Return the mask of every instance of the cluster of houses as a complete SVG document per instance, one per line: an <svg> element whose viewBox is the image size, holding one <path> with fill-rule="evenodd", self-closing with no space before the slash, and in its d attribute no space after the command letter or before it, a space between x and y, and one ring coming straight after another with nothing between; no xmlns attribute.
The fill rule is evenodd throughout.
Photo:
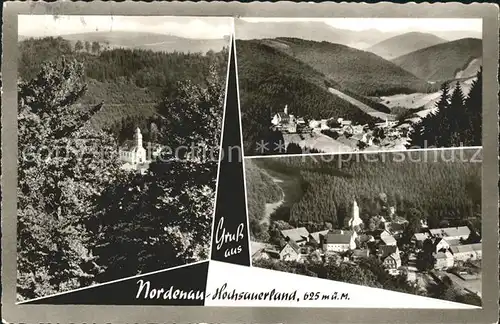
<svg viewBox="0 0 500 324"><path fill-rule="evenodd" d="M381 226L373 230L363 230L363 222L359 215L359 208L355 200L352 207L352 215L348 222L349 230L331 229L311 233L304 227L281 230L279 244L275 246L266 245L253 250L252 259L277 259L285 261L294 261L301 262L315 253L320 256L323 261L327 260L330 255L337 254L346 261L354 262L359 259L374 256L380 260L390 274L399 274L402 266L401 254L397 242L403 235L407 221L396 216L394 206L388 209L388 220L380 217ZM466 226L428 229L426 222L422 221L422 227L427 231L413 235L411 242L415 251L422 249L425 241L432 242L436 269L444 269L451 268L458 261L476 260L481 259L481 243L473 244L463 244L469 237L472 231Z"/></svg>
<svg viewBox="0 0 500 324"><path fill-rule="evenodd" d="M292 114L289 113L288 109L288 105L285 105L283 112L279 112L274 115L271 120L271 123L275 129L283 132L292 133L297 133L298 127L302 127L306 124L303 118L297 118Z"/></svg>
<svg viewBox="0 0 500 324"><path fill-rule="evenodd" d="M303 118L298 118L292 114L289 114L288 105L285 105L284 110L273 115L271 119L271 123L273 128L284 133L288 133L293 134L307 131L311 132L312 131L320 132L329 130L337 133L340 135L345 135L358 142L364 143L365 145L370 146L374 145L373 141L375 137L368 125L355 125L352 121L342 118L334 119L310 120L307 124ZM398 123L395 121L386 120L375 124L375 128L383 130L385 135L389 138L400 138L404 132L399 127L395 127Z"/></svg>
<svg viewBox="0 0 500 324"><path fill-rule="evenodd" d="M294 261L301 262L315 250L325 261L331 254L337 254L343 257L347 261L355 261L361 258L376 255L383 263L390 273L397 273L401 265L401 261L400 252L397 246L397 242L395 238L403 234L404 224L397 222L387 222L384 220L384 229L379 229L366 234L361 230L363 221L359 216L359 208L355 200L352 209L352 215L348 222L349 230L334 229L325 230L311 233L304 227L282 230L280 231L281 237L279 246L271 247L264 247L253 251L252 259L268 259L273 258L285 261Z"/></svg>
<svg viewBox="0 0 500 324"><path fill-rule="evenodd" d="M482 243L464 244L471 234L469 227L465 226L461 226L459 227L453 227L429 229L424 232L414 234L411 241L417 249L422 249L425 242L431 243L433 246L433 254L436 260L435 269L447 269L451 268L460 261L477 260L482 260Z"/></svg>

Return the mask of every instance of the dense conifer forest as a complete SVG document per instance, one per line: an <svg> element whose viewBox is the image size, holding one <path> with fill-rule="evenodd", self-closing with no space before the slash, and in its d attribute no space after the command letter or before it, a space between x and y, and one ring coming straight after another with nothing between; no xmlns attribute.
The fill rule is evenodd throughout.
<svg viewBox="0 0 500 324"><path fill-rule="evenodd" d="M60 38L22 41L18 90L19 109L18 118L18 164L17 291L19 300L31 299L98 283L204 259L208 257L217 167L217 159L209 159L197 153L215 148L215 158L219 149L226 75L222 70L223 60L227 66L227 51L208 55L175 53L171 54L129 50L100 51L97 47L76 51ZM171 160L164 156L152 162L145 175L121 170L118 158L118 146L121 140L131 138L133 127L146 125L148 139L172 147L195 144L195 153L184 159ZM165 73L165 81L153 78L141 85L138 77L152 67L157 74ZM117 104L112 113L106 111L108 100ZM140 108L142 103L148 103L147 114ZM163 96L158 96L162 87L167 90ZM163 122L152 123L150 116ZM94 120L99 114L103 120Z"/></svg>
<svg viewBox="0 0 500 324"><path fill-rule="evenodd" d="M336 83L342 90L346 89L363 96L380 96L404 93L425 92L432 92L436 90L436 86L428 83L403 69L395 64L369 52L360 50L343 45L326 42L318 42L295 38L278 38L277 41L288 47L287 51L294 57L314 68Z"/></svg>
<svg viewBox="0 0 500 324"><path fill-rule="evenodd" d="M395 206L397 216L405 218L417 217L421 219L427 219L430 227L438 227L445 223L455 224L470 221L477 230L481 231L481 168L482 152L474 149L468 150L459 149L442 151L420 151L379 154L330 156L326 160L324 156L290 157L259 159L259 166L266 170L275 171L298 178L302 194L291 207L272 216L275 220L283 220L294 226L304 226L317 230L323 230L325 221L333 224L335 228L343 228L351 211L353 200L356 199L360 208L360 215L368 227L373 217L379 215L383 206ZM253 192L248 202L250 207L253 204L260 207L251 207L258 211L267 200L252 199L258 196ZM253 189L255 179L260 182L260 178L255 170L247 176L248 188ZM263 197L272 197L269 193L273 189L268 186L260 189Z"/></svg>

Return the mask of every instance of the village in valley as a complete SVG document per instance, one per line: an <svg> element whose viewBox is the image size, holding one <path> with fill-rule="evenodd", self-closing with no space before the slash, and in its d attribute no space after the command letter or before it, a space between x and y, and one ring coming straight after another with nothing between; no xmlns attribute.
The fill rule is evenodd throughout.
<svg viewBox="0 0 500 324"><path fill-rule="evenodd" d="M271 119L271 130L282 132L285 146L286 147L293 142L303 149L314 149L320 152L343 152L364 151L385 150L389 149L400 150L405 150L408 143L408 135L413 129L411 121L407 121L399 122L394 120L394 116L387 114L380 118L381 122L369 124L357 124L350 120L342 118L334 118L315 120L316 119L306 120L305 118L295 115L289 111L288 105L285 105L283 111L275 114Z"/></svg>
<svg viewBox="0 0 500 324"><path fill-rule="evenodd" d="M412 235L409 241L404 236L409 225L408 220L398 216L398 212L393 206L384 208L376 219L375 225L364 226L364 222L360 217L360 209L356 201L353 201L350 218L344 229L333 229L330 223L326 223L325 230L310 232L304 227L277 230L275 235L271 234L271 243L252 242L252 259L254 263L262 260L280 262L292 262L297 264L318 263L356 264L369 258L375 258L380 261L388 273L394 276L403 275L410 284L414 284L419 289L425 291L430 283L437 284L451 281L454 286L465 294L470 293L481 296L481 261L482 257L481 238L474 228L467 226L446 227L429 229L425 220L419 220L420 231Z"/></svg>

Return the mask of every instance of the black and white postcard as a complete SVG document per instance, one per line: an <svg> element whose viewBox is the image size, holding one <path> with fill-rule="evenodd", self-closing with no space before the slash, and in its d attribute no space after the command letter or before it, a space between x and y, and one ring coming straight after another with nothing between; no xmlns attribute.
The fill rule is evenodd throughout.
<svg viewBox="0 0 500 324"><path fill-rule="evenodd" d="M482 19L364 18L257 18L236 19L235 31L242 118L244 148L246 156L315 153L340 153L416 149L445 147L481 146L482 126Z"/></svg>

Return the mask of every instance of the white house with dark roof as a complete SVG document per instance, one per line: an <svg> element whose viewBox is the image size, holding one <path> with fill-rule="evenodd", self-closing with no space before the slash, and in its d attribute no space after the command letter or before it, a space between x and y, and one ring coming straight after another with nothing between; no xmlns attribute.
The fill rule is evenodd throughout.
<svg viewBox="0 0 500 324"><path fill-rule="evenodd" d="M301 257L300 248L292 239L285 244L279 253L280 257L281 260L286 261L299 261Z"/></svg>
<svg viewBox="0 0 500 324"><path fill-rule="evenodd" d="M384 245L379 247L378 254L384 265L387 269L392 270L398 269L401 265L400 251L399 250L397 246L391 245Z"/></svg>
<svg viewBox="0 0 500 324"><path fill-rule="evenodd" d="M383 263L386 268L390 270L394 270L399 268L400 266L401 268L401 260L399 251L398 251L389 255L383 259Z"/></svg>
<svg viewBox="0 0 500 324"><path fill-rule="evenodd" d="M480 243L475 243L477 244L458 245L450 247L450 250L456 262L457 261L478 260L482 259L482 244Z"/></svg>
<svg viewBox="0 0 500 324"><path fill-rule="evenodd" d="M461 244L460 239L459 239L439 238L437 239L436 239L434 243L435 247L436 253L442 251L446 251L450 249L451 247L456 246Z"/></svg>
<svg viewBox="0 0 500 324"><path fill-rule="evenodd" d="M430 229L429 231L431 235L435 238L436 238L459 239L461 239L460 238L464 240L468 238L470 234L470 229L466 226L461 226L459 227L452 227L442 228Z"/></svg>

